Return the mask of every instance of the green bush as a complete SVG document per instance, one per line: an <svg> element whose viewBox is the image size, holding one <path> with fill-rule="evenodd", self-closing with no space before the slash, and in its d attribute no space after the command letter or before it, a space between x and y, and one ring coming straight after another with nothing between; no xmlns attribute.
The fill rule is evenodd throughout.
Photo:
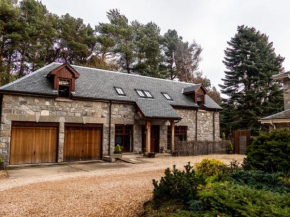
<svg viewBox="0 0 290 217"><path fill-rule="evenodd" d="M170 200L174 199L186 203L191 200L196 199L196 197L198 186L205 183L203 177L196 174L192 167L190 163L184 167L186 171L181 171L177 170L174 165L173 170L170 170L168 167L165 171L165 176L161 178L160 182L153 180L154 189L153 192L153 199L156 201L163 201Z"/></svg>
<svg viewBox="0 0 290 217"><path fill-rule="evenodd" d="M0 163L4 162L3 161L1 157L0 158Z"/></svg>
<svg viewBox="0 0 290 217"><path fill-rule="evenodd" d="M280 173L267 173L260 171L241 171L234 173L230 174L229 181L235 184L242 185L246 185L252 188L261 190L262 189L275 192L282 193L290 192L290 188L286 186L286 182L283 179L283 175Z"/></svg>
<svg viewBox="0 0 290 217"><path fill-rule="evenodd" d="M211 176L221 174L226 170L226 165L221 161L213 159L204 159L199 163L195 164L195 167L198 172L204 174L202 175Z"/></svg>
<svg viewBox="0 0 290 217"><path fill-rule="evenodd" d="M257 190L247 187L249 186L233 185L218 184L212 188L208 190L203 190L198 193L199 199L202 203L202 207L198 213L193 212L193 216L253 216L257 217L262 216L289 216L290 210L290 194L284 194L274 193L269 191Z"/></svg>
<svg viewBox="0 0 290 217"><path fill-rule="evenodd" d="M285 129L286 130L276 130L269 133L263 133L259 135L247 149L246 155L247 155L244 161L243 167L247 170L251 170L251 169L264 171L267 172L290 172L290 131Z"/></svg>
<svg viewBox="0 0 290 217"><path fill-rule="evenodd" d="M115 149L114 153L117 154L121 153L122 151L121 152L121 147L118 143L115 148Z"/></svg>
<svg viewBox="0 0 290 217"><path fill-rule="evenodd" d="M226 140L226 136L224 132L222 134L222 140Z"/></svg>

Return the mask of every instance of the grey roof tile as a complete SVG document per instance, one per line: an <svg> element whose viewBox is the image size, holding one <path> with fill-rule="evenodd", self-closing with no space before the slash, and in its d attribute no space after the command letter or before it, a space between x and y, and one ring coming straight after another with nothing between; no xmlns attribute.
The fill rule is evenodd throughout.
<svg viewBox="0 0 290 217"><path fill-rule="evenodd" d="M180 117L171 106L199 107L198 105L192 101L192 99L181 92L185 89L197 86L190 83L180 82L143 76L110 71L72 65L72 67L81 75L76 81L76 89L72 96L79 97L112 100L135 102L142 110L146 114L151 117L163 117L167 115L170 117ZM62 64L60 63L52 63L20 79L1 87L0 90L25 92L30 93L37 93L53 95L57 94L53 89L50 80L46 77L49 72ZM149 90L154 98L153 100L147 99L141 99L136 92L137 89ZM214 109L221 109L221 107L213 101L210 97L206 95L206 107ZM113 87L121 87L127 96L119 96ZM166 92L171 96L173 100L167 100L160 92Z"/></svg>
<svg viewBox="0 0 290 217"><path fill-rule="evenodd" d="M265 120L278 119L290 119L290 109L283 111L269 116L262 118L261 119L261 120Z"/></svg>

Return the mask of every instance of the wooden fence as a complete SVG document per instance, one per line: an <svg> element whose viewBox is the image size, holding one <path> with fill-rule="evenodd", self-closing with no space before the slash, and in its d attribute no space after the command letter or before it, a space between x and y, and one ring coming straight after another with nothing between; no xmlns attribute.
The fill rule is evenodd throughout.
<svg viewBox="0 0 290 217"><path fill-rule="evenodd" d="M225 141L192 141L176 142L176 148L175 148L179 156L187 156L200 155L219 154L226 154L227 152L228 145L229 141L227 140L223 140Z"/></svg>

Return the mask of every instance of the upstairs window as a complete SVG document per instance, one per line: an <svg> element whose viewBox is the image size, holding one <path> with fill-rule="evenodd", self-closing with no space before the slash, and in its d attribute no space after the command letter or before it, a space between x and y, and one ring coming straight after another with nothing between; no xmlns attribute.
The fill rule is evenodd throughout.
<svg viewBox="0 0 290 217"><path fill-rule="evenodd" d="M164 97L168 100L172 100L172 98L168 95L170 94L164 93L162 93Z"/></svg>
<svg viewBox="0 0 290 217"><path fill-rule="evenodd" d="M143 91L141 90L136 90L136 91L140 97L145 98L146 98L146 97Z"/></svg>
<svg viewBox="0 0 290 217"><path fill-rule="evenodd" d="M198 106L200 106L204 105L204 95L197 95L196 100L196 104L197 102Z"/></svg>
<svg viewBox="0 0 290 217"><path fill-rule="evenodd" d="M152 94L148 91L146 89L144 92L147 98L153 98Z"/></svg>
<svg viewBox="0 0 290 217"><path fill-rule="evenodd" d="M118 95L125 96L126 96L126 95L122 88L118 87L115 87L115 89Z"/></svg>
<svg viewBox="0 0 290 217"><path fill-rule="evenodd" d="M58 93L59 91L59 97L69 98L70 97L71 87L71 81L66 79L59 79L59 88Z"/></svg>

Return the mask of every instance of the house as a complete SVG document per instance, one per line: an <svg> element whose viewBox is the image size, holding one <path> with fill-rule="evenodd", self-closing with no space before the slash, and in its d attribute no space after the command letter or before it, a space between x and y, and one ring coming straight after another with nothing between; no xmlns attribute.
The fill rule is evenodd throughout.
<svg viewBox="0 0 290 217"><path fill-rule="evenodd" d="M170 151L174 150L174 140L219 140L220 133L219 122L219 112L221 108L207 94L207 90L200 84L187 83L103 70L58 63L53 63L0 88L1 100L1 122L0 145L0 156L5 160L6 164L24 164L102 159L102 157L113 153L117 143L121 146L123 152L157 152L161 150Z"/></svg>
<svg viewBox="0 0 290 217"><path fill-rule="evenodd" d="M272 77L274 80L278 80L283 81L283 87L284 107L284 111L265 117L260 120L262 124L264 124L268 126L269 127L269 131L271 131L275 129L280 129L285 128L289 129L290 125L290 71L287 72L275 75Z"/></svg>

